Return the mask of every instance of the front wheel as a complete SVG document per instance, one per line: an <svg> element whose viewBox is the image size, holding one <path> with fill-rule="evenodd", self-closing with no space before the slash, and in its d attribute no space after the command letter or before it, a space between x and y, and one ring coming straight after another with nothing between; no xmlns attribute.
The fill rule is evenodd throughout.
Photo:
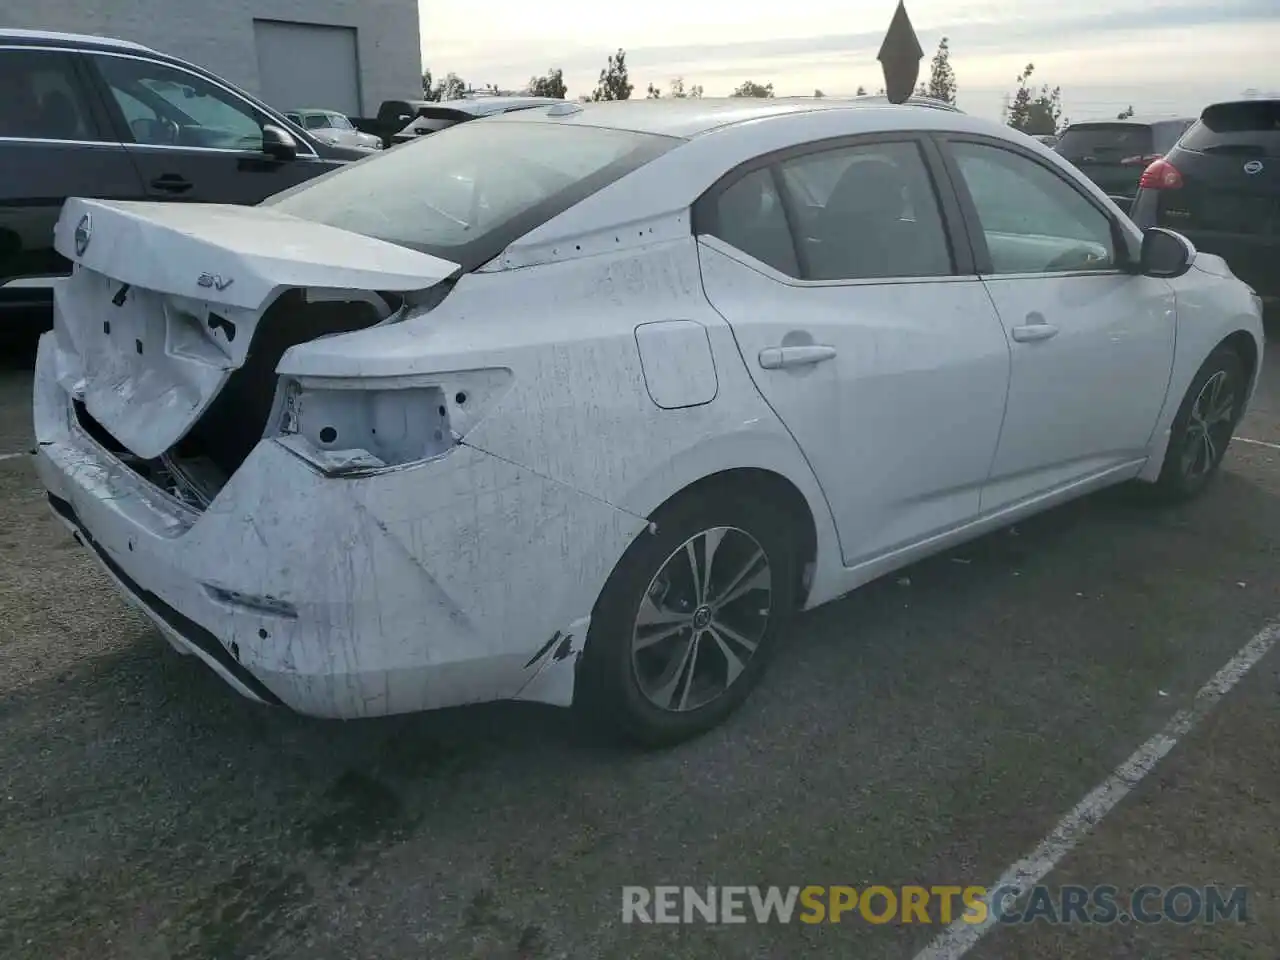
<svg viewBox="0 0 1280 960"><path fill-rule="evenodd" d="M1206 487L1218 469L1242 412L1247 388L1245 368L1237 353L1228 347L1219 347L1207 359L1193 380L1172 423L1170 441L1154 492L1162 499L1175 501L1193 498Z"/></svg>
<svg viewBox="0 0 1280 960"><path fill-rule="evenodd" d="M720 490L719 494L692 494L660 510L653 518L657 528L632 544L610 576L593 613L579 680L585 706L626 737L647 745L672 744L704 732L722 722L745 699L762 674L782 624L795 605L796 559L788 512L757 498Z"/></svg>

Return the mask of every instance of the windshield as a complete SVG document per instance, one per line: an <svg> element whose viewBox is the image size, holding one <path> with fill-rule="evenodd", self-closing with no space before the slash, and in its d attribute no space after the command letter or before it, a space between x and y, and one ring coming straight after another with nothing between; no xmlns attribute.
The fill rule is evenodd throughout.
<svg viewBox="0 0 1280 960"><path fill-rule="evenodd" d="M1058 153L1074 160L1087 158L1092 160L1116 162L1122 159L1150 154L1153 148L1153 138L1151 127L1135 124L1098 124L1085 126L1074 126L1065 131L1055 148Z"/></svg>
<svg viewBox="0 0 1280 960"><path fill-rule="evenodd" d="M1183 137L1179 144L1181 148L1207 153L1232 155L1246 157L1280 157L1280 100L1254 100L1220 104L1206 108L1198 121Z"/></svg>
<svg viewBox="0 0 1280 960"><path fill-rule="evenodd" d="M355 232L435 255L471 269L492 258L513 240L681 142L677 139L629 131L554 123L479 120L461 124L304 183L263 202L281 212Z"/></svg>

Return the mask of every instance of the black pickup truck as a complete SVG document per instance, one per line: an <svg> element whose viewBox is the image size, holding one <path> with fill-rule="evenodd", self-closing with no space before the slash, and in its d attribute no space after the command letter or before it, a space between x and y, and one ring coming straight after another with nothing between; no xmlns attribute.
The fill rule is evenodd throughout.
<svg viewBox="0 0 1280 960"><path fill-rule="evenodd" d="M552 98L525 96L481 96L442 101L389 100L382 103L376 116L371 118L353 117L349 118L357 130L380 137L384 148L403 143L458 123L495 114L552 105L563 101Z"/></svg>

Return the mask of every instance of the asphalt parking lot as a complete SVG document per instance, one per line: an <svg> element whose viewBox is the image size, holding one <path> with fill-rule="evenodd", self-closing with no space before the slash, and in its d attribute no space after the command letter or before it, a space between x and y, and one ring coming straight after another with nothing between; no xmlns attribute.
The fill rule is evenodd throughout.
<svg viewBox="0 0 1280 960"><path fill-rule="evenodd" d="M724 729L672 751L641 754L602 744L574 713L510 704L351 724L307 720L242 701L195 660L175 655L145 620L128 609L49 513L27 456L0 458L0 956L16 958L667 958L914 957L942 927L908 924L622 925L623 885L989 884L1040 843L1075 805L1191 701L1207 681L1280 614L1280 345L1269 346L1260 395L1232 445L1213 491L1189 507L1155 510L1108 491L911 568L800 619L762 688ZM965 955L976 958L1194 957L1275 959L1280 947L1280 650L1272 649L1045 878L1046 884L1248 886L1247 920L1210 925L996 926ZM29 371L0 369L0 457L29 449Z"/></svg>

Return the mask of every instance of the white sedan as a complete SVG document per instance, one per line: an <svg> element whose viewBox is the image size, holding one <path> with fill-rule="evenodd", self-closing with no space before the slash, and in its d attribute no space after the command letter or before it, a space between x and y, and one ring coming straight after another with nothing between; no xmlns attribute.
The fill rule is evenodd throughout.
<svg viewBox="0 0 1280 960"><path fill-rule="evenodd" d="M57 247L76 267L56 296L55 328L40 341L34 396L39 469L53 508L178 651L195 654L244 695L313 715L354 718L505 698L583 705L644 742L672 742L710 728L741 703L784 642L788 614L823 604L900 566L1083 494L1130 480L1175 500L1199 493L1214 474L1254 388L1264 339L1259 301L1221 260L1158 228L1141 234L1095 186L1036 140L949 109L845 100L702 100L562 103L461 125L306 183L255 208L68 200L56 232Z"/></svg>

